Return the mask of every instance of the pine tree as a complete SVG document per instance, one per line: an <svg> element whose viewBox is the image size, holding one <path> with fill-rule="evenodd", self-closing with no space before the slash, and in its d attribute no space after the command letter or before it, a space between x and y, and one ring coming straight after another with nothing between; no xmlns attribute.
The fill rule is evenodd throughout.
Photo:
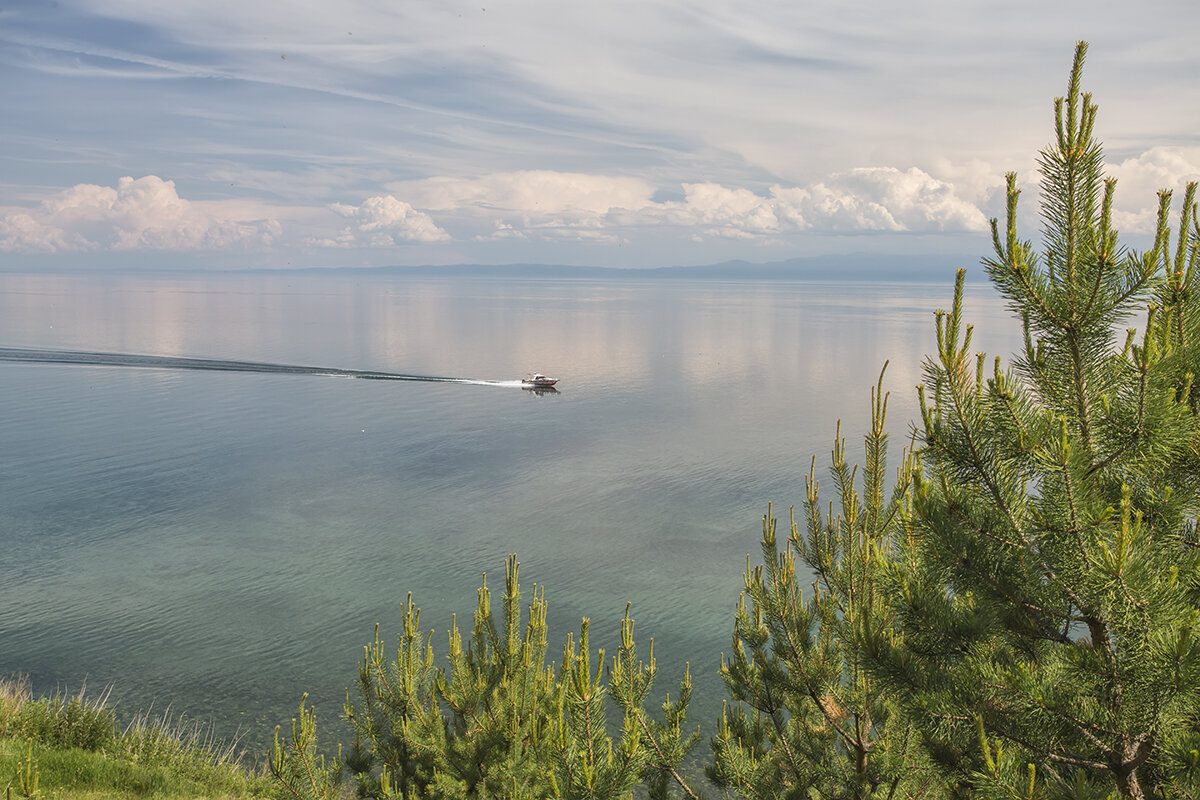
<svg viewBox="0 0 1200 800"><path fill-rule="evenodd" d="M928 750L955 787L1006 797L1086 797L1113 794L1138 800L1194 787L1195 733L1200 707L1200 652L1193 632L1200 616L1200 577L1195 527L1200 497L1200 429L1195 376L1200 363L1194 186L1187 191L1173 253L1169 225L1170 193L1160 193L1157 236L1144 254L1122 248L1111 220L1115 183L1102 175L1102 150L1092 134L1098 108L1079 89L1086 44L1078 44L1066 96L1055 101L1055 140L1040 156L1043 253L1016 236L1017 178L1008 175L1006 227L992 221L995 256L984 262L991 279L1024 326L1026 345L1007 370L970 350L972 329L963 322L961 272L950 312L937 315L937 353L928 359L921 393L922 429L912 508L895 540L897 550L887 569L898 633L872 637L868 648L874 673L921 727ZM1139 308L1147 311L1142 332L1115 333Z"/></svg>
<svg viewBox="0 0 1200 800"><path fill-rule="evenodd" d="M335 776L343 766L355 775L358 796L381 798L504 798L512 800L617 800L628 797L639 782L647 782L651 798L667 799L671 784L695 798L677 770L699 736L683 734L691 680L685 676L679 701L664 703L665 724L652 719L642 707L657 674L652 654L648 664L638 660L628 608L621 628L621 645L604 681L604 650L590 650L588 619L582 621L578 643L569 635L560 667L546 661L548 629L545 591L537 587L523 615L516 556L508 557L501 616L497 621L485 576L474 615L471 635L465 639L456 621L452 621L445 667L436 665L430 635L421 632L419 611L409 597L403 605L403 630L394 660L377 635L364 649L355 701L347 700L345 712L356 737L351 751L328 768L317 751L312 711L303 709L290 741L277 738L272 770L289 797L327 800L339 796ZM616 740L608 717L612 699L623 716Z"/></svg>
<svg viewBox="0 0 1200 800"><path fill-rule="evenodd" d="M281 796L298 800L321 800L337 797L341 774L340 758L327 763L325 757L319 753L316 736L315 709L306 705L307 694L301 699L298 717L292 719L290 739L281 739L279 725L275 729L274 746L268 768L279 785Z"/></svg>
<svg viewBox="0 0 1200 800"><path fill-rule="evenodd" d="M889 534L904 511L911 471L906 454L887 498L886 398L881 377L872 395L872 427L866 437L861 496L857 487L858 467L849 467L840 428L833 447L832 472L838 502L823 510L813 458L804 506L805 532L801 532L793 510L790 534L781 548L770 512L763 520L762 565L746 569L745 591L736 616L732 656L722 664L722 674L734 703L725 709L713 745L711 780L748 798L810 798L814 800L936 797L940 784L919 748L919 734L912 722L900 715L867 670L861 649L862 638L892 629L892 614L879 583L880 560L887 560ZM811 591L806 592L800 581L803 567L814 577Z"/></svg>
<svg viewBox="0 0 1200 800"><path fill-rule="evenodd" d="M837 501L824 509L813 469L809 475L803 521L781 544L770 511L763 521L762 566L748 566L729 659L721 669L732 699L720 721L709 775L718 785L747 798L923 798L1200 798L1200 543L1196 523L1200 508L1200 228L1192 184L1171 231L1171 193L1161 191L1155 242L1141 254L1121 246L1112 222L1115 182L1103 177L1103 153L1093 134L1097 108L1079 88L1087 45L1079 43L1065 97L1055 102L1055 142L1041 153L1042 251L1017 236L1018 181L1008 175L1005 225L992 221L994 255L983 264L1023 327L1024 347L1008 367L971 350L972 328L962 319L963 273L959 274L950 311L937 314L937 351L926 360L916 452L905 456L888 494L882 379L874 396L862 474L848 466L839 428L832 457ZM546 664L546 600L536 588L523 624L515 558L510 558L499 627L484 582L469 640L453 625L447 666L438 666L410 597L395 661L376 640L364 650L357 702L346 706L358 738L343 763L358 775L360 795L383 797L619 798L641 780L656 800L675 789L695 798L678 769L697 736L684 731L690 679L657 721L643 710L657 670L638 658L627 610L617 655L604 682L602 651L593 661L584 620L578 646L569 638L560 668ZM328 766L317 756L312 712L303 706L291 742L278 739L271 769L296 798L334 797L341 759ZM619 731L606 715L610 699L622 713ZM1142 330L1116 331L1144 310ZM800 585L805 566L815 580L810 592Z"/></svg>

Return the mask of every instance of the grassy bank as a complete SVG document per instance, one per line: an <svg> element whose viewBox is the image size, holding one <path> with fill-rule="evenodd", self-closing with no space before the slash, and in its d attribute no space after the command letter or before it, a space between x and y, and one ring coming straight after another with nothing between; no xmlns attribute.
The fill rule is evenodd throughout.
<svg viewBox="0 0 1200 800"><path fill-rule="evenodd" d="M83 694L33 698L26 680L0 678L0 798L38 798L74 800L161 798L236 800L274 797L274 782L242 764L240 749L212 740L199 725L188 725L165 714L154 717L142 714L123 726L107 703L108 693L89 698Z"/></svg>

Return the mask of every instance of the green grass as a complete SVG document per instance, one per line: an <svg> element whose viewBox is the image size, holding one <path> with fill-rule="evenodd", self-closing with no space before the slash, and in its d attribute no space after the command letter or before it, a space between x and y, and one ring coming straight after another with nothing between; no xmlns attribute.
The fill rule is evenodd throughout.
<svg viewBox="0 0 1200 800"><path fill-rule="evenodd" d="M109 693L90 698L83 694L33 698L26 680L0 678L0 799L30 797L66 800L138 800L142 798L234 800L275 797L275 783L270 779L245 767L235 746L219 743L197 725L188 725L165 714L157 718L141 714L122 728L107 702ZM36 794L28 795L35 777Z"/></svg>

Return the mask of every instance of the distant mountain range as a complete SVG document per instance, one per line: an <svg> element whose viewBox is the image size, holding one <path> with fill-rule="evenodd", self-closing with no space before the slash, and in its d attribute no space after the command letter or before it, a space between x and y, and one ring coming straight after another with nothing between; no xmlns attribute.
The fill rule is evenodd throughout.
<svg viewBox="0 0 1200 800"><path fill-rule="evenodd" d="M537 264L412 266L393 266L369 268L312 268L303 272L323 272L433 276L456 276L509 278L644 279L764 280L875 281L898 282L953 282L957 268L966 267L968 282L986 281L987 277L977 256L940 255L928 256L884 256L854 254L796 258L784 261L757 263L739 260L700 266L674 266L654 268L620 268Z"/></svg>

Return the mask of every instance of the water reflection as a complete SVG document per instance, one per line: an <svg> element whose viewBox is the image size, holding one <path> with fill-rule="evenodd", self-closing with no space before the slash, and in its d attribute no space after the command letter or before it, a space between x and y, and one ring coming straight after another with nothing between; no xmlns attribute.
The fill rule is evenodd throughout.
<svg viewBox="0 0 1200 800"><path fill-rule="evenodd" d="M263 275L149 276L27 276L0 274L0 346L326 366L379 373L479 378L513 388L531 368L560 377L562 390L503 391L454 383L314 380L298 374L244 374L0 363L0 497L0 672L29 671L40 686L116 683L131 709L157 701L234 728L238 719L264 737L308 689L331 720L351 679L356 656L377 620L388 635L400 629L399 604L411 589L440 647L451 613L470 614L482 571L500 569L508 552L521 555L523 579L545 584L556 638L590 616L595 645L611 649L626 602L632 602L640 636L653 637L663 674L672 679L689 660L696 678L697 722L713 718L723 694L715 665L727 643L747 552L757 552L758 523L768 501L799 503L812 454L824 465L838 418L851 442L866 426L869 393L886 358L894 429L901 437L913 415L923 354L933 348L932 308L949 304L950 286L727 283L669 281L493 281ZM1018 341L1005 311L982 291L968 296L968 314L985 349L1006 354Z"/></svg>
<svg viewBox="0 0 1200 800"><path fill-rule="evenodd" d="M838 385L865 366L890 358L898 385L916 385L920 361L932 341L932 307L948 303L949 286L859 285L849 289L828 283L735 284L646 281L630 286L591 281L563 282L301 278L266 275L225 275L213 277L49 276L3 276L4 317L0 322L0 344L154 354L163 356L319 363L343 369L512 379L533 365L579 386L650 385L682 381L692 384L750 383L756 386ZM976 326L985 332L996 319L994 302Z"/></svg>

